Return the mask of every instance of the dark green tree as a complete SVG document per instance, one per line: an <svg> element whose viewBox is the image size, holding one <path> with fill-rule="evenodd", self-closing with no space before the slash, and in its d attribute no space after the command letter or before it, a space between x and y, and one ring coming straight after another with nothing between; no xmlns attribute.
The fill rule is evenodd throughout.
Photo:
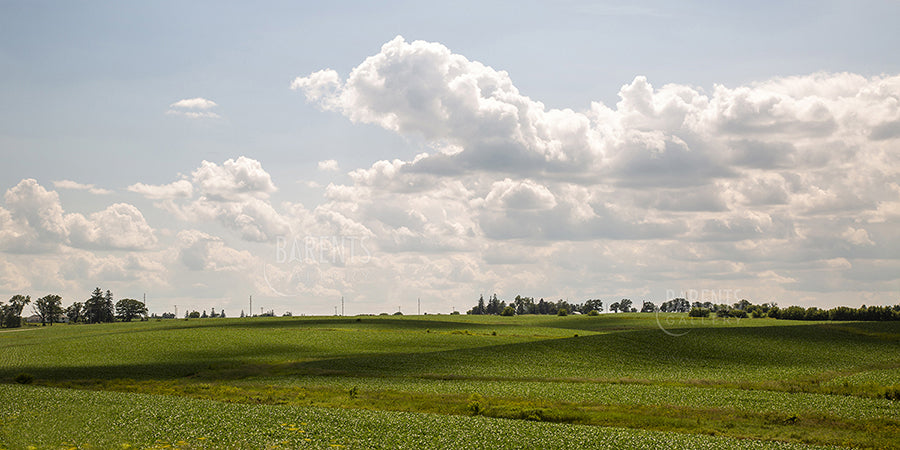
<svg viewBox="0 0 900 450"><path fill-rule="evenodd" d="M84 309L83 310L84 305L80 302L73 302L73 304L66 308L65 313L70 323L75 323L82 322L84 319L83 315Z"/></svg>
<svg viewBox="0 0 900 450"><path fill-rule="evenodd" d="M115 317L114 312L114 306L112 303L112 295L110 291L107 291L105 297L101 288L97 287L92 293L91 297L84 302L84 315L86 323L92 323L113 322Z"/></svg>
<svg viewBox="0 0 900 450"><path fill-rule="evenodd" d="M610 311L614 312L612 313L616 313L619 311L620 307L620 303L619 302L615 302L610 305Z"/></svg>
<svg viewBox="0 0 900 450"><path fill-rule="evenodd" d="M104 322L115 322L115 307L114 302L113 295L110 290L107 290L104 296L104 300L103 304L104 306L103 310L104 316Z"/></svg>
<svg viewBox="0 0 900 450"><path fill-rule="evenodd" d="M596 299L588 299L582 306L580 311L584 314L588 314L591 310L602 311L603 309L603 304L602 300Z"/></svg>
<svg viewBox="0 0 900 450"><path fill-rule="evenodd" d="M644 301L640 312L645 313L651 313L656 312L657 308L655 304L649 301Z"/></svg>
<svg viewBox="0 0 900 450"><path fill-rule="evenodd" d="M25 305L31 302L30 296L24 296L20 294L16 294L10 299L6 305L0 305L0 325L9 328L15 328L20 327L22 323L21 314Z"/></svg>
<svg viewBox="0 0 900 450"><path fill-rule="evenodd" d="M122 321L129 322L136 318L140 318L147 315L148 311L144 303L138 300L126 298L118 301L115 305L116 317Z"/></svg>
<svg viewBox="0 0 900 450"><path fill-rule="evenodd" d="M48 323L52 324L60 319L64 311L61 305L62 303L62 298L58 295L54 294L50 294L36 300L34 306L35 313L41 317L42 325Z"/></svg>
<svg viewBox="0 0 900 450"><path fill-rule="evenodd" d="M619 301L619 309L623 312L630 312L632 305L632 301L629 299L623 299Z"/></svg>
<svg viewBox="0 0 900 450"><path fill-rule="evenodd" d="M481 315L485 314L486 308L485 302L483 296L484 295L481 295L475 308L473 308L470 312L475 315Z"/></svg>

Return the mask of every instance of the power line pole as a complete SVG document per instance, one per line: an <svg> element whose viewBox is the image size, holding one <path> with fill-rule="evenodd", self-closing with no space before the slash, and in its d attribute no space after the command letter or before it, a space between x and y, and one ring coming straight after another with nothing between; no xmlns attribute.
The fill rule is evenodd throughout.
<svg viewBox="0 0 900 450"><path fill-rule="evenodd" d="M341 316L343 316L345 315L344 310L344 298L342 295L341 300Z"/></svg>
<svg viewBox="0 0 900 450"><path fill-rule="evenodd" d="M252 313L253 309L252 304L252 295L250 295L249 300L250 303L248 304L250 305L249 312L249 317L253 318L252 317Z"/></svg>

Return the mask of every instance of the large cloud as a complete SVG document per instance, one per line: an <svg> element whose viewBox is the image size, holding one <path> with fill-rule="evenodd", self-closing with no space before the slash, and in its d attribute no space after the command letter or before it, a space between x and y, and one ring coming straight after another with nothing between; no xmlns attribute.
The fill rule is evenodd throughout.
<svg viewBox="0 0 900 450"><path fill-rule="evenodd" d="M138 209L130 204L118 203L87 217L78 213L65 213L56 192L47 190L33 179L25 179L7 191L4 198L10 211L0 208L0 247L8 251L31 253L40 253L54 251L61 245L104 250L142 250L152 248L157 242L154 232Z"/></svg>
<svg viewBox="0 0 900 450"><path fill-rule="evenodd" d="M118 203L108 207L103 211L92 213L88 219L79 214L71 214L66 216L66 223L70 233L70 240L73 246L87 248L95 247L107 249L150 249L157 243L157 239L152 228L148 225L141 212L134 206L122 203Z"/></svg>
<svg viewBox="0 0 900 450"><path fill-rule="evenodd" d="M344 77L330 69L295 79L291 86L323 110L339 112L354 122L375 124L400 135L422 137L430 149L412 159L379 160L369 167L350 171L351 185L330 185L317 215L329 211L373 231L382 251L461 252L487 253L500 240L506 253L519 255L562 246L567 241L592 241L605 257L635 260L635 265L612 264L623 286L643 279L682 280L692 277L670 267L683 265L698 280L730 280L796 289L813 272L843 270L826 262L843 260L853 268L863 258L884 258L895 242L886 242L885 231L900 218L900 153L893 150L900 138L900 77L826 73L777 78L735 87L718 85L708 88L671 84L654 87L646 77L638 76L619 90L619 101L611 107L595 101L587 111L550 108L520 93L507 73L455 54L442 44L394 38ZM465 187L450 198L442 194L453 182ZM551 252L544 254L551 265L565 262ZM448 233L441 225L455 224L462 233ZM859 286L849 281L841 289ZM463 245L435 245L460 241Z"/></svg>

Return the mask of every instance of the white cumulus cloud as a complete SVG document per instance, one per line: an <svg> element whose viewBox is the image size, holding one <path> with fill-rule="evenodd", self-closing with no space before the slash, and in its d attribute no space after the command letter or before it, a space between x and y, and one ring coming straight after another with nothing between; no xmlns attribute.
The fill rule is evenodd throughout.
<svg viewBox="0 0 900 450"><path fill-rule="evenodd" d="M188 180L179 180L172 183L164 185L150 185L142 183L136 183L129 186L126 190L140 194L147 198L157 200L168 200L186 198L190 198L193 194L193 185Z"/></svg>
<svg viewBox="0 0 900 450"><path fill-rule="evenodd" d="M172 115L177 115L194 119L207 118L216 119L222 116L210 110L218 106L215 102L204 98L197 97L195 98L183 99L175 102L169 105L169 110L165 113Z"/></svg>

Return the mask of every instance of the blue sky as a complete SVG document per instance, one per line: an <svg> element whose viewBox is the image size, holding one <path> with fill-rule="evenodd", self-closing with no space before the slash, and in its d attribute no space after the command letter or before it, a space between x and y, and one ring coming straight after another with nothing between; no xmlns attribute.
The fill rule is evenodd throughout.
<svg viewBox="0 0 900 450"><path fill-rule="evenodd" d="M433 312L464 308L481 292L554 298L664 301L667 291L736 291L752 300L813 305L896 303L900 289L895 236L898 173L895 124L897 88L900 3L886 2L556 2L430 4L425 2L338 2L323 6L291 2L238 3L218 2L5 2L0 8L0 190L8 191L0 205L0 295L61 293L67 301L83 300L97 284L125 298L149 294L155 313L179 304L239 310L248 294L275 310L327 314L341 295L354 300L355 312L379 312L419 298ZM463 57L465 72L515 87L500 101L540 115L536 122L554 136L503 136L505 121L451 106L465 95L446 77L412 91L404 88L432 66ZM366 237L372 258L335 264L320 257L300 263L278 261L279 236L290 242L314 237ZM376 92L350 79L353 70L378 72L396 87ZM337 82L294 82L326 68L334 71ZM430 116L424 107L433 98L441 102L448 116ZM189 99L205 99L207 108L172 106ZM311 95L319 87L337 88L337 95ZM388 55L382 46L393 42L399 54ZM588 123L585 137L571 128ZM383 63L365 63L380 54Z"/></svg>

